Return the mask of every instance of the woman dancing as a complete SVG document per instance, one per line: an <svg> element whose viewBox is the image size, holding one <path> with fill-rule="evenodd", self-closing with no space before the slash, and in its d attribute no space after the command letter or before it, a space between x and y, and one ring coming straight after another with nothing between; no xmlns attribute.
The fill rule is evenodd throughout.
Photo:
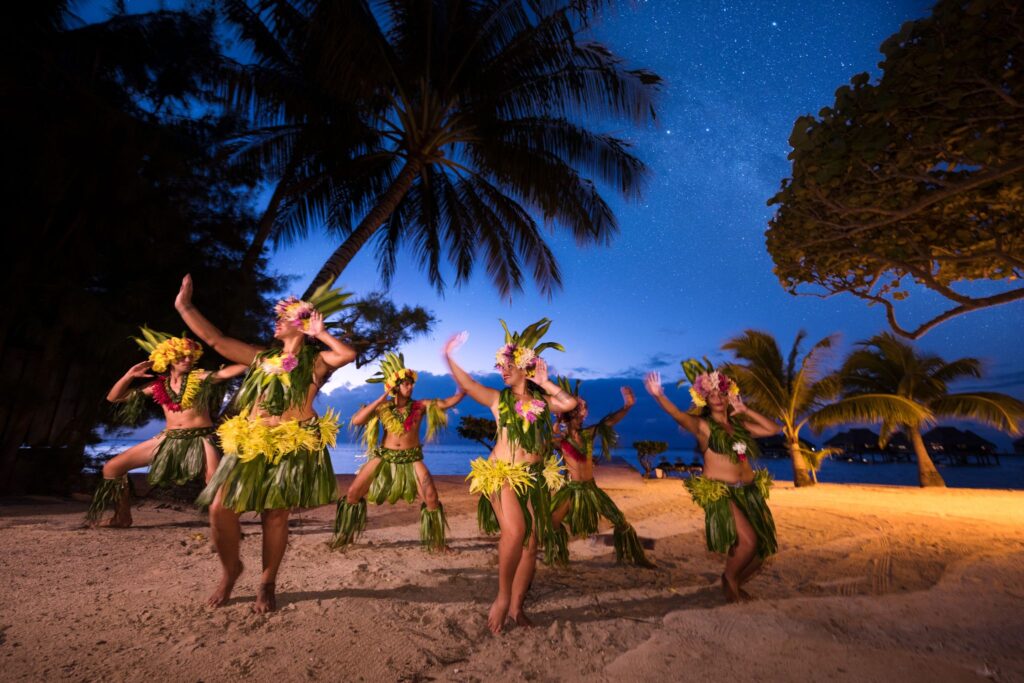
<svg viewBox="0 0 1024 683"><path fill-rule="evenodd" d="M573 410L558 414L554 436L555 447L562 453L570 481L552 497L553 524L559 540L556 564L564 565L568 563L568 536L562 522L568 514L569 533L573 536L584 538L597 533L599 516L603 516L613 524L613 540L617 562L649 568L655 567L646 557L635 531L611 498L597 486L594 477L594 448L596 439L601 439L603 455L608 458L618 439L613 426L623 419L636 402L631 388L622 387L623 407L607 415L591 426L583 426L589 411L586 401L579 397L580 382L577 380L571 394L577 398L577 405ZM569 381L562 377L558 382L564 391L569 391Z"/></svg>
<svg viewBox="0 0 1024 683"><path fill-rule="evenodd" d="M149 465L148 481L151 486L181 485L202 477L208 482L219 462L220 456L212 440L214 429L211 415L223 399L222 382L244 373L246 365L234 365L210 372L195 367L203 352L201 344L185 337L176 337L141 327L142 337L134 339L150 358L133 366L111 388L106 400L120 405L117 416L119 422L133 427L139 423L145 411L145 402L150 398L162 409L166 427L158 434L126 450L105 463L102 470L103 480L96 490L86 517L88 523L111 528L131 527L132 519L127 473L133 469ZM98 522L108 504L116 510L112 518L104 522ZM146 380L145 387L133 386L140 379Z"/></svg>
<svg viewBox="0 0 1024 683"><path fill-rule="evenodd" d="M333 371L356 359L356 351L325 331L323 318L343 308L348 295L322 285L307 302L291 296L275 305L277 320L273 337L282 344L267 350L226 336L200 313L192 303L193 284L189 275L185 277L174 305L190 329L221 356L250 366L235 403L240 413L217 428L225 456L196 503L210 506L214 524L214 541L222 566L222 578L207 604L218 607L227 601L243 567L239 558L240 512L260 512L263 531L263 569L253 610L259 614L276 609L275 589L276 577L287 546L289 512L292 507L314 508L337 500L337 485L327 449L335 444L338 417L330 411L320 418L311 407L316 394ZM324 343L326 352L305 343L306 336Z"/></svg>
<svg viewBox="0 0 1024 683"><path fill-rule="evenodd" d="M421 424L425 416L427 421L426 442L431 441L440 430L447 426L446 410L458 404L466 393L460 389L455 395L445 399L411 400L418 373L404 366L404 357L400 354L387 353L381 363L379 372L366 381L370 383L384 383L384 394L355 413L351 419L351 424L361 429L368 460L360 469L346 495L338 501L332 547L337 548L351 544L366 527L366 495L376 506L385 503L393 504L400 498L413 503L418 492L422 500L420 530L421 547L429 551L447 550L446 537L447 520L431 475L423 461L423 451L419 436ZM379 440L381 427L384 431L383 445Z"/></svg>
<svg viewBox="0 0 1024 683"><path fill-rule="evenodd" d="M508 618L523 626L532 626L522 607L534 574L538 542L548 555L553 555L555 539L551 522L550 488L561 485L561 472L552 456L551 411L566 412L576 407L576 399L548 378L547 365L538 355L548 348L563 350L561 345L549 342L537 345L550 326L550 320L542 319L524 329L522 333L510 334L503 320L506 344L498 351L496 365L507 388L500 391L486 387L475 381L451 357L464 340L464 335L454 336L445 346L444 353L455 381L476 401L490 409L498 426L495 445L488 459L479 458L471 463L470 492L482 494L477 516L487 526L496 525L500 531L499 550L498 594L489 611L488 624L492 632L499 633Z"/></svg>
<svg viewBox="0 0 1024 683"><path fill-rule="evenodd" d="M766 417L747 407L740 398L737 384L705 360L706 366L692 359L682 362L684 373L691 384L690 393L694 405L689 413L679 410L664 394L659 373L651 372L645 377L645 388L658 403L678 424L696 437L704 459L703 475L687 479L685 483L694 501L704 509L707 547L712 551L727 554L725 569L721 577L722 589L727 600L731 602L749 598L742 586L761 569L764 559L778 551L774 520L766 502L771 488L771 476L766 469L753 470L749 462L759 454L755 438L778 434L781 428Z"/></svg>

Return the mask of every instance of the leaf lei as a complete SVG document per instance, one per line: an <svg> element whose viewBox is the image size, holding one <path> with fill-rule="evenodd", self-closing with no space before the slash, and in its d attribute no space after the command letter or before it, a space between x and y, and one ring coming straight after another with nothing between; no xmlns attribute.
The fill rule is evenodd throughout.
<svg viewBox="0 0 1024 683"><path fill-rule="evenodd" d="M552 435L551 413L545 401L543 411L532 423L520 417L515 408L517 399L510 388L504 388L501 393L499 401L499 412L498 429L505 428L507 432L509 443L514 452L516 448L521 447L529 453L537 455L546 455L551 451ZM528 389L528 393L535 400L543 401L543 392L537 389Z"/></svg>
<svg viewBox="0 0 1024 683"><path fill-rule="evenodd" d="M300 407L305 403L313 377L314 364L319 351L311 345L304 345L297 355L297 364L291 371L282 373L268 373L262 367L264 361L280 356L285 352L279 348L271 349L258 353L244 378L236 402L238 410L245 411L257 405L271 415L276 416L282 415L289 408Z"/></svg>
<svg viewBox="0 0 1024 683"><path fill-rule="evenodd" d="M757 458L760 454L758 445L750 433L739 420L731 416L728 419L733 432L731 435L715 420L708 418L710 433L708 443L708 448L727 457L734 464L738 464L744 460ZM744 451L741 455L733 448L738 444L742 444Z"/></svg>
<svg viewBox="0 0 1024 683"><path fill-rule="evenodd" d="M378 416L386 431L393 436L401 436L411 430L424 410L423 401L412 401L403 408L398 408L394 402L388 401L377 409Z"/></svg>

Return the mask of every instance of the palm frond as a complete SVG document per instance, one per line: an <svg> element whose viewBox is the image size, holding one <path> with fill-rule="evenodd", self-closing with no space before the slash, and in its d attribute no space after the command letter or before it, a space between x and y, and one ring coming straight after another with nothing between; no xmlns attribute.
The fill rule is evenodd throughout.
<svg viewBox="0 0 1024 683"><path fill-rule="evenodd" d="M934 401L929 406L935 415L939 416L971 420L990 426L1015 436L1020 433L1020 425L1024 418L1024 402L1005 394L993 392L973 392L969 393L948 394Z"/></svg>
<svg viewBox="0 0 1024 683"><path fill-rule="evenodd" d="M891 394L860 394L844 398L820 409L809 417L808 423L816 433L828 427L846 424L890 422L894 424L914 426L922 424L932 419L933 413L927 408L907 398Z"/></svg>

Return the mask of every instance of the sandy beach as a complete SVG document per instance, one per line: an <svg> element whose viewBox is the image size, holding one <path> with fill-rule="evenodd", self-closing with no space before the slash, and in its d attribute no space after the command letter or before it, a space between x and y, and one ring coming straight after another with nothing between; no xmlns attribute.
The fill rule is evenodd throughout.
<svg viewBox="0 0 1024 683"><path fill-rule="evenodd" d="M86 502L41 498L6 499L0 507L0 570L5 583L0 608L0 676L3 680L254 681L350 680L356 681L493 680L791 680L1024 681L1024 492L827 485L801 491L778 481L771 497L782 551L750 586L756 601L727 606L716 584L723 561L703 548L703 517L677 480L644 481L630 469L604 466L597 476L644 538L653 540L657 571L616 567L609 534L571 543L572 566L567 570L539 569L528 606L537 628L510 628L496 638L486 629L485 614L496 588L496 545L476 531L475 504L459 476L437 478L451 524L451 555L431 556L418 549L418 506L371 506L369 528L358 545L342 553L327 550L334 507L295 513L289 550L278 582L279 611L263 617L250 614L260 562L260 526L252 514L243 518L242 558L247 567L228 606L214 611L203 606L219 572L204 517L186 506L145 499L134 511L135 526L127 531L81 529ZM343 490L352 477L339 477Z"/></svg>

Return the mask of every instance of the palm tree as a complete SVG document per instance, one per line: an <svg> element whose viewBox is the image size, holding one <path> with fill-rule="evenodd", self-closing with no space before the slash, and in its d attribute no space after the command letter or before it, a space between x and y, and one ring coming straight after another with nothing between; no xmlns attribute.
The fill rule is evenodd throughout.
<svg viewBox="0 0 1024 683"><path fill-rule="evenodd" d="M743 334L727 341L722 348L733 352L736 359L744 362L727 364L724 371L738 383L745 398L754 408L765 415L782 423L783 432L791 458L795 486L813 486L817 481L810 475L805 448L800 441L800 432L827 392L820 379L818 370L821 358L834 341L830 336L817 342L799 362L800 346L807 335L803 330L797 334L787 360L783 359L778 343L770 333L747 329Z"/></svg>
<svg viewBox="0 0 1024 683"><path fill-rule="evenodd" d="M231 102L253 120L253 128L231 151L240 163L259 164L278 180L268 214L253 246L258 255L265 239L301 234L314 218L324 218L327 230L344 238L309 287L338 275L379 230L376 251L385 283L394 275L398 249L410 245L433 286L443 290L442 258L453 266L456 285L467 281L479 257L503 297L521 289L525 265L543 294L561 285L558 265L533 214L539 215L546 226L566 229L580 245L609 243L618 225L595 180L629 198L637 197L646 169L621 138L596 132L581 121L648 122L654 118L653 100L661 78L646 70L629 69L608 47L585 39L601 1L443 0L353 0L345 2L262 0L255 5L237 0L225 2L226 14L255 55L255 62L232 69L227 84Z"/></svg>
<svg viewBox="0 0 1024 683"><path fill-rule="evenodd" d="M800 442L800 433L804 426L811 424L820 411L827 408L829 400L838 392L835 377L822 375L820 364L833 343L833 337L822 338L800 359L800 347L806 336L806 331L799 331L785 361L774 337L766 332L749 330L729 341L721 348L731 351L741 363L726 364L725 370L738 384L752 406L767 416L782 423L783 434L790 452L795 486L813 486L816 482L809 460L819 466L818 457ZM871 396L854 399L846 409L857 415L916 418L924 414L914 403L896 398Z"/></svg>
<svg viewBox="0 0 1024 683"><path fill-rule="evenodd" d="M847 422L863 421L863 414L851 408L856 401L868 396L885 396L901 398L918 406L922 416L915 419L892 416L881 420L880 441L882 446L898 429L905 431L914 448L918 464L920 485L945 487L945 483L931 459L921 435L922 428L936 416L976 421L1015 435L1019 433L1018 423L1024 418L1024 403L1008 395L992 392L949 393L948 384L964 377L981 378L981 364L977 359L967 357L948 362L936 355L919 353L913 346L889 333L882 333L858 344L860 348L851 353L835 377L844 398L814 417L813 423L818 427Z"/></svg>

